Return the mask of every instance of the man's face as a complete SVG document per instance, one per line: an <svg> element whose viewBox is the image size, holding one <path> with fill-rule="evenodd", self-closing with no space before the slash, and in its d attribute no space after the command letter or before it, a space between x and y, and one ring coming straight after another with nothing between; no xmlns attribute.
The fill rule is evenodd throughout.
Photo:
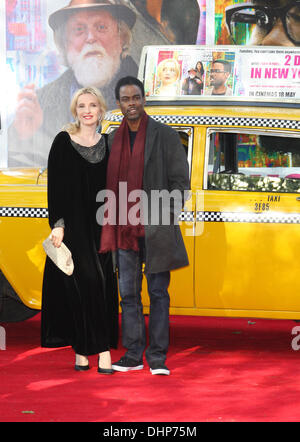
<svg viewBox="0 0 300 442"><path fill-rule="evenodd" d="M210 84L215 87L219 87L220 86L225 85L227 79L229 75L229 73L224 71L224 67L222 63L212 63L212 68L210 72Z"/></svg>
<svg viewBox="0 0 300 442"><path fill-rule="evenodd" d="M120 100L116 102L120 108L122 113L127 120L132 121L136 121L140 120L142 116L144 111L145 99L142 95L142 93L139 87L135 85L125 85L120 88Z"/></svg>
<svg viewBox="0 0 300 442"><path fill-rule="evenodd" d="M196 71L192 69L193 70L189 70L189 76L191 79L195 78L196 74Z"/></svg>
<svg viewBox="0 0 300 442"><path fill-rule="evenodd" d="M120 66L120 57L122 50L122 43L119 34L118 23L108 11L82 11L71 16L67 22L66 29L67 42L66 49L68 63L73 70L79 84L83 86L91 85L100 87L110 82Z"/></svg>
<svg viewBox="0 0 300 442"><path fill-rule="evenodd" d="M290 39L285 30L281 19L277 18L273 26L269 32L266 32L264 28L257 25L251 35L250 44L255 45L265 45L292 46L296 46ZM300 4L296 5L294 6L292 5L287 18L287 24L291 23L291 19L293 21L293 25L298 29L297 33L300 37ZM268 6L272 9L280 7L281 8L291 4L291 0L254 0L253 5ZM298 40L298 37L293 39Z"/></svg>

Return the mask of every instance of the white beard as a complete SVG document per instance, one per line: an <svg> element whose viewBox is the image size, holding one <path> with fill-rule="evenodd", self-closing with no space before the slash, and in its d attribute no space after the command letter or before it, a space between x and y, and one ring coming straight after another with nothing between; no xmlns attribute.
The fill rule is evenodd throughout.
<svg viewBox="0 0 300 442"><path fill-rule="evenodd" d="M67 58L69 65L73 70L75 76L79 84L84 87L90 86L103 87L111 81L118 70L120 66L120 59L119 55L108 55L104 48L96 43L92 45L85 45L80 53L70 50L67 54ZM85 57L85 54L92 51L97 51L101 53L101 56L93 56Z"/></svg>

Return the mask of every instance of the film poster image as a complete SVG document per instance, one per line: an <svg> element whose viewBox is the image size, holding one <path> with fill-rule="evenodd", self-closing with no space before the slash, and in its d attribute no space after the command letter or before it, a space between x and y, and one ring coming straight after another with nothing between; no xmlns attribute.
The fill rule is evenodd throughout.
<svg viewBox="0 0 300 442"><path fill-rule="evenodd" d="M146 96L174 98L180 96L229 96L233 96L234 77L235 51L226 50L214 51L207 49L193 49L175 50L170 47L162 50L150 49L147 59L145 88Z"/></svg>
<svg viewBox="0 0 300 442"><path fill-rule="evenodd" d="M163 0L154 2L149 0L75 0L2 0L0 4L1 15L5 21L5 52L1 58L6 61L5 74L11 95L5 99L10 108L2 100L1 117L3 135L0 136L0 163L2 167L34 166L38 167L47 165L48 154L55 135L73 118L69 110L71 97L78 88L86 86L97 86L105 98L108 110L116 108L114 89L119 78L128 75L137 76L140 57L143 45L193 45L206 43L206 0Z"/></svg>
<svg viewBox="0 0 300 442"><path fill-rule="evenodd" d="M246 2L243 0L214 0L214 44L219 45L241 45L260 44L260 42L254 42L255 26L249 18L251 17L255 17L255 10L248 5L258 3L254 0L253 2ZM234 21L238 17L242 17L245 19L240 21ZM237 8L241 7L246 4L245 9L238 10ZM261 1L262 4L267 2ZM231 16L232 20L229 20ZM232 26L229 26L231 22ZM234 15L236 11L236 15Z"/></svg>
<svg viewBox="0 0 300 442"><path fill-rule="evenodd" d="M215 0L210 3L212 9L208 11L214 14L214 24L211 15L208 20L208 29L214 28L214 42L211 38L208 44L225 45L269 46L282 46L291 47L300 45L300 3L296 0L254 0L250 1L236 0Z"/></svg>
<svg viewBox="0 0 300 442"><path fill-rule="evenodd" d="M288 101L300 98L300 50L296 48L269 48L265 50L263 46L260 48L240 48L237 52L236 57L235 80L235 95L241 97L249 97L250 99L279 100Z"/></svg>

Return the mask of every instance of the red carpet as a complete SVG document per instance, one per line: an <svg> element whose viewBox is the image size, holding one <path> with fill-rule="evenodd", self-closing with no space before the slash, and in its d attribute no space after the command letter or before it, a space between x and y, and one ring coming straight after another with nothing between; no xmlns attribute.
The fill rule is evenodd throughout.
<svg viewBox="0 0 300 442"><path fill-rule="evenodd" d="M55 349L41 349L39 345L40 315L21 323L3 324L7 335L6 350L0 351L0 422L227 422L300 421L300 351L294 351L291 346L293 327L300 325L291 321L215 318L171 316L171 341L167 362L172 374L168 377L151 375L147 363L142 371L126 373L116 373L112 376L99 375L96 370L97 356L89 358L92 369L87 372L76 372L73 368L74 358L71 348ZM113 360L117 360L124 352L121 346L112 352Z"/></svg>

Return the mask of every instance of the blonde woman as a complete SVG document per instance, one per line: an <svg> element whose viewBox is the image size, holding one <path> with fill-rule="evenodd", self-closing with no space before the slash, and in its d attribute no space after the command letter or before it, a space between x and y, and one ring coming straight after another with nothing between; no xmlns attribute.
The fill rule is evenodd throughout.
<svg viewBox="0 0 300 442"><path fill-rule="evenodd" d="M168 96L173 96L178 94L179 81L180 77L180 66L176 59L172 58L163 60L159 64L157 70L158 86L155 90L155 95Z"/></svg>
<svg viewBox="0 0 300 442"><path fill-rule="evenodd" d="M70 276L65 275L47 256L44 273L42 302L41 340L44 347L59 347L71 345L75 353L75 370L84 371L89 369L88 356L98 354L98 372L104 374L114 374L111 366L110 347L116 348L118 331L118 314L117 285L112 268L111 255L98 255L98 246L100 242L101 226L96 223L96 212L99 206L95 199L98 191L105 188L108 153L105 136L100 134L97 130L105 112L106 107L102 95L96 88L88 87L76 91L70 106L76 123L71 123L55 137L49 154L48 165L48 208L52 242L55 247L60 247L62 240L71 251L74 263L74 273Z"/></svg>

